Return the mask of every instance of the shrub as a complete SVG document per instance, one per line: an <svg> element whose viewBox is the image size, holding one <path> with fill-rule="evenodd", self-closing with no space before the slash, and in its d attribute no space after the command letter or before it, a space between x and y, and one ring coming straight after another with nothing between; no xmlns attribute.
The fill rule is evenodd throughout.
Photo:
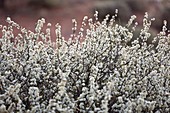
<svg viewBox="0 0 170 113"><path fill-rule="evenodd" d="M67 113L77 112L86 113L91 113L95 112L99 113L103 113L107 112L112 113L130 113L135 112L139 113L144 112L168 113L170 110L170 35L167 34L166 21L165 22L162 31L154 37L152 43L147 44L147 42L151 37L149 30L152 20L148 20L147 12L143 20L143 27L138 37L132 40L134 31L136 24L133 26L135 15L131 18L126 26L122 26L114 23L117 14L113 15L111 20L108 21L109 15L100 23L97 18L98 13L96 12L94 21L91 19L85 16L82 22L82 25L78 33L77 30L77 22L73 19L73 33L67 42L61 35L61 26L56 23L56 42L51 42L50 28L51 24L47 23L47 28L44 30L45 19L38 20L34 32L20 26L9 18L5 21L9 24L1 26L2 32L2 36L0 40L0 112L3 113L19 112L34 113L58 113L56 112ZM16 36L13 32L14 29L19 29L20 31ZM158 41L156 45L154 43Z"/></svg>

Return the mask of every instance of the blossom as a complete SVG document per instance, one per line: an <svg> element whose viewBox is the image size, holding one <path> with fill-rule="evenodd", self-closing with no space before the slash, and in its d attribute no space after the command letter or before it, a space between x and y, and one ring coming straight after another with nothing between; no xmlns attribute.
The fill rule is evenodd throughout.
<svg viewBox="0 0 170 113"><path fill-rule="evenodd" d="M149 19L147 13L144 15L143 26L138 36L134 39L134 33L138 25L135 21L136 16L132 16L127 25L123 26L116 23L114 19L117 15L118 11L117 9L114 16L109 21L109 14L101 23L98 19L98 11L94 15L95 19L89 18L86 15L83 20L78 34L76 34L77 26L77 21L73 18L73 33L68 41L63 38L61 32L61 27L59 24L55 24L56 42L51 42L51 24L49 23L45 26L46 20L43 18L37 21L35 28L35 32L26 29L13 21L8 17L6 22L9 24L8 26L2 25L2 36L0 40L0 112L35 112L39 113L46 112L52 113L59 112L66 112L70 113L77 112L92 112L90 113L97 112L101 113L106 112L112 113L117 112L123 113L140 112L163 112L168 113L170 110L170 94L169 85L170 77L170 42L169 44L170 36L166 33L167 29L167 22L164 20L164 25L162 30L153 40L149 31L151 23L154 19ZM13 29L18 28L21 32L17 35L14 36ZM135 23L133 30L129 27L134 25L133 23ZM41 30L45 27L46 28L45 32ZM151 39L152 43L146 42ZM82 43L80 40L84 38Z"/></svg>

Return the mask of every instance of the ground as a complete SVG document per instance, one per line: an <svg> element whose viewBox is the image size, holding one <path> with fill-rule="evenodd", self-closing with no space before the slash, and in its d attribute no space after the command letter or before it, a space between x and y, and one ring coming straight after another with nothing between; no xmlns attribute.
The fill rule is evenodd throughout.
<svg viewBox="0 0 170 113"><path fill-rule="evenodd" d="M22 26L28 28L26 29L34 30L35 24L39 18L45 18L47 23L50 22L52 25L52 39L55 40L55 34L54 32L55 28L55 24L58 23L62 26L62 32L63 36L67 39L70 37L72 25L72 19L76 19L78 23L78 25L81 25L81 22L84 16L87 16L85 15L92 17L91 6L92 8L93 2L89 0L82 1L84 0L70 0L70 2L68 3L66 3L59 7L54 8L38 7L34 7L16 11L8 11L0 10L0 24L5 24L5 21L8 16L12 18L11 19L18 23Z"/></svg>

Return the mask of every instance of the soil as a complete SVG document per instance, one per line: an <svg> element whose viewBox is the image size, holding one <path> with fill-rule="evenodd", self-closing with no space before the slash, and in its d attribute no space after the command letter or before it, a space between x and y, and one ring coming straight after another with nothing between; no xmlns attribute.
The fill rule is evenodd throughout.
<svg viewBox="0 0 170 113"><path fill-rule="evenodd" d="M7 23L5 21L7 17L10 17L12 20L21 25L21 26L33 31L36 23L38 19L43 18L47 19L46 20L46 24L49 23L53 24L52 25L51 29L52 37L53 42L55 39L55 24L59 23L62 27L62 36L63 36L67 39L69 38L72 32L72 19L76 19L78 26L80 26L82 21L83 17L86 16L92 17L92 13L91 8L93 6L94 2L89 0L69 0L69 2L65 3L64 2L61 6L54 8L45 7L39 6L33 6L26 8L22 8L18 10L13 11L9 11L2 9L0 9L0 24L3 25Z"/></svg>
<svg viewBox="0 0 170 113"><path fill-rule="evenodd" d="M84 16L93 17L94 12L92 10L96 0L62 0L68 2L65 2L61 5L57 7L53 8L45 7L41 5L35 5L20 7L16 9L18 10L5 10L4 8L0 7L0 24L2 24L3 25L7 23L5 21L7 17L11 17L12 20L24 27L32 31L34 31L35 25L38 19L43 18L47 19L46 20L46 23L50 23L52 24L51 31L51 36L53 41L55 41L55 24L59 23L62 27L62 36L67 40L70 36L72 32L72 27L73 27L72 23L72 19L76 19L78 24L78 28L81 24L82 20ZM136 13L134 12L135 15L137 15L137 21L140 23L142 23L143 15L145 14ZM154 5L149 7L149 12L157 13L158 12L159 13L156 9ZM0 38L2 35L2 33L0 33Z"/></svg>

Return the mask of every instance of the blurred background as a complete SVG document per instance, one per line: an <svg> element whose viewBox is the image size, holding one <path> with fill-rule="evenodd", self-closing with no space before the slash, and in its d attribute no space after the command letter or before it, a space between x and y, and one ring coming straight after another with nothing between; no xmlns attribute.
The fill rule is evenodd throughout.
<svg viewBox="0 0 170 113"><path fill-rule="evenodd" d="M0 24L3 25L7 23L5 21L7 17L11 17L11 19L18 23L22 26L33 31L34 31L35 24L39 18L45 18L47 23L49 23L48 22L52 24L52 37L55 37L54 31L55 29L55 24L58 23L62 26L62 32L63 36L67 39L70 37L72 25L72 19L76 19L79 27L84 16L94 17L93 16L95 10L99 11L99 20L101 21L105 18L106 14L114 15L115 13L115 9L119 9L118 18L118 22L121 24L127 23L131 15L136 15L137 17L136 21L141 25L142 24L142 20L145 13L147 11L149 15L149 18L155 18L157 19L153 22L152 29L156 32L161 30L163 24L163 20L167 20L168 22L168 29L170 29L170 0L0 0Z"/></svg>

